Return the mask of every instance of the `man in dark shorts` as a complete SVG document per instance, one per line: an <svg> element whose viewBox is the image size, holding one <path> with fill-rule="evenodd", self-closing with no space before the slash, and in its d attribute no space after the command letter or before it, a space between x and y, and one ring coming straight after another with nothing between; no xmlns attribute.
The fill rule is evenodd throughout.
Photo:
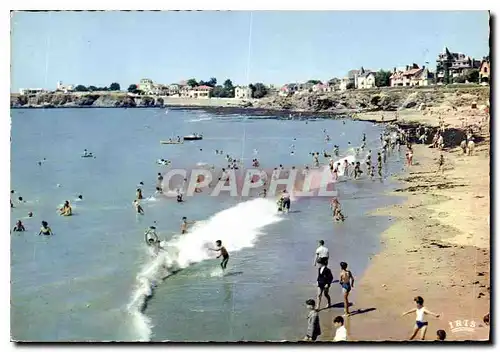
<svg viewBox="0 0 500 352"><path fill-rule="evenodd" d="M220 265L221 265L222 270L224 270L226 269L229 258L229 255L226 249L222 244L221 240L217 240L216 243L217 248L215 249L211 249L214 251L220 251L220 255L216 257L219 258L222 256L222 261Z"/></svg>
<svg viewBox="0 0 500 352"><path fill-rule="evenodd" d="M331 284L333 280L333 276L330 269L327 266L327 262L326 258L319 258L318 263L320 267L318 270L318 275L317 279L318 287L318 298L317 309L321 308L320 307L321 299L323 295L324 295L328 303L327 308L331 306L331 299L329 295L329 289Z"/></svg>

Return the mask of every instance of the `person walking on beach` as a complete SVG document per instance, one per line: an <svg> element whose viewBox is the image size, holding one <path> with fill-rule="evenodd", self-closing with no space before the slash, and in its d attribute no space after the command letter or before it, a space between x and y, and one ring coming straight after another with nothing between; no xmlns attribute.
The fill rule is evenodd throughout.
<svg viewBox="0 0 500 352"><path fill-rule="evenodd" d="M303 340L306 341L315 341L321 334L320 321L318 312L315 307L315 302L313 299L309 299L305 302L309 312L307 318L308 323L307 328L306 335Z"/></svg>
<svg viewBox="0 0 500 352"><path fill-rule="evenodd" d="M328 249L324 244L326 243L322 240L319 240L319 245L317 249L316 250L315 254L314 267L320 260L324 261L328 266L329 255L329 251Z"/></svg>
<svg viewBox="0 0 500 352"><path fill-rule="evenodd" d="M318 287L318 295L317 309L321 308L320 307L322 296L324 295L327 300L327 308L331 306L331 299L329 293L329 289L331 284L333 280L333 276L330 269L328 268L324 257L323 259L318 260L318 264L320 264L320 268L318 270L318 275L317 279Z"/></svg>
<svg viewBox="0 0 500 352"><path fill-rule="evenodd" d="M428 326L428 322L424 320L426 314L432 315L439 319L440 315L432 312L423 306L425 300L420 296L414 297L414 302L416 303L416 307L408 311L403 313L402 316L415 312L416 314L416 323L413 330L412 334L408 340L413 340L419 331L421 331L421 340L425 340L425 336Z"/></svg>
<svg viewBox="0 0 500 352"><path fill-rule="evenodd" d="M333 341L336 342L343 341L347 341L347 331L344 325L344 320L342 316L338 316L334 318L333 323L336 329L336 331L335 336Z"/></svg>
<svg viewBox="0 0 500 352"><path fill-rule="evenodd" d="M346 262L341 262L340 265L341 268L339 282L342 288L344 304L344 315L347 316L349 315L349 299L348 301L349 294L352 288L354 288L354 278L351 271L347 269L348 265Z"/></svg>
<svg viewBox="0 0 500 352"><path fill-rule="evenodd" d="M438 162L438 168L436 172L437 174L440 170L441 171L443 175L444 173L444 162L445 162L443 154L441 152Z"/></svg>

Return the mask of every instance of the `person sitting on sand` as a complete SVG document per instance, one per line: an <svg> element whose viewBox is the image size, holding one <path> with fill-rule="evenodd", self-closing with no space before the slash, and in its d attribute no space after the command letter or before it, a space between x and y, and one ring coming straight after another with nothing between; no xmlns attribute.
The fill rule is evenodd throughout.
<svg viewBox="0 0 500 352"><path fill-rule="evenodd" d="M71 216L72 214L72 209L68 200L66 200L62 208L59 209L61 217L62 216Z"/></svg>
<svg viewBox="0 0 500 352"><path fill-rule="evenodd" d="M424 320L425 315L427 314L435 316L438 319L440 315L432 312L423 306L425 300L420 296L414 297L414 302L416 303L416 307L408 311L403 313L402 316L415 312L416 314L416 323L413 330L412 334L408 340L412 340L416 336L419 331L421 331L421 340L425 340L425 336L428 326L428 322Z"/></svg>
<svg viewBox="0 0 500 352"><path fill-rule="evenodd" d="M43 221L41 222L42 226L40 230L39 235L53 235L51 228L49 227L47 222L45 221Z"/></svg>
<svg viewBox="0 0 500 352"><path fill-rule="evenodd" d="M20 220L18 220L12 231L17 232L23 232L25 231L25 227L24 226Z"/></svg>

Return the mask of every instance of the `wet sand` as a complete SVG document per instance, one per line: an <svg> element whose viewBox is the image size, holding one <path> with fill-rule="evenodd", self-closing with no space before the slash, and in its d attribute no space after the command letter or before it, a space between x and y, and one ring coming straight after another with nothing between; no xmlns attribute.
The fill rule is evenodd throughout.
<svg viewBox="0 0 500 352"><path fill-rule="evenodd" d="M356 314L346 319L350 340L395 341L408 339L414 326L415 313L402 317L402 313L415 307L413 300L414 296L422 296L428 309L442 316L438 319L428 315L429 326L425 340L435 340L438 328L446 331L448 340L488 340L489 328L483 322L483 316L490 311L490 199L489 174L490 170L489 149L489 127L486 121L479 136L485 139L477 144L473 156L464 155L458 146L444 151L445 165L444 174L436 173L439 151L424 145L414 145L414 164L400 178L404 187L393 193L408 197L404 203L377 210L375 214L386 215L398 219L380 238L384 249L372 258L372 262L367 270L358 280L352 293L353 306L350 312L367 311L362 314ZM466 118L470 123L488 118L473 110L462 109L460 114L441 112L442 116L449 127L460 128ZM319 340L331 340L334 334L332 320L341 310L324 311L321 316L323 334ZM400 115L400 120L424 121L432 126L438 125L437 114L430 115L436 119L422 118L422 112L413 111ZM452 331L452 327L471 325L473 320L475 327L463 332ZM341 297L334 297L335 302L340 301Z"/></svg>

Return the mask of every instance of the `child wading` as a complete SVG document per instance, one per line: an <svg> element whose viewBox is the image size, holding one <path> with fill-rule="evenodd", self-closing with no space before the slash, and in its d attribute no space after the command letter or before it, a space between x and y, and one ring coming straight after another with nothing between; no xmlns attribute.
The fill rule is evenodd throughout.
<svg viewBox="0 0 500 352"><path fill-rule="evenodd" d="M414 302L416 303L416 307L402 314L402 316L415 312L416 314L416 323L413 330L412 334L409 339L412 340L417 334L421 329L421 339L424 340L428 325L428 323L425 319L425 315L427 314L435 316L438 319L440 315L432 312L428 310L423 306L425 300L420 296L414 297Z"/></svg>

